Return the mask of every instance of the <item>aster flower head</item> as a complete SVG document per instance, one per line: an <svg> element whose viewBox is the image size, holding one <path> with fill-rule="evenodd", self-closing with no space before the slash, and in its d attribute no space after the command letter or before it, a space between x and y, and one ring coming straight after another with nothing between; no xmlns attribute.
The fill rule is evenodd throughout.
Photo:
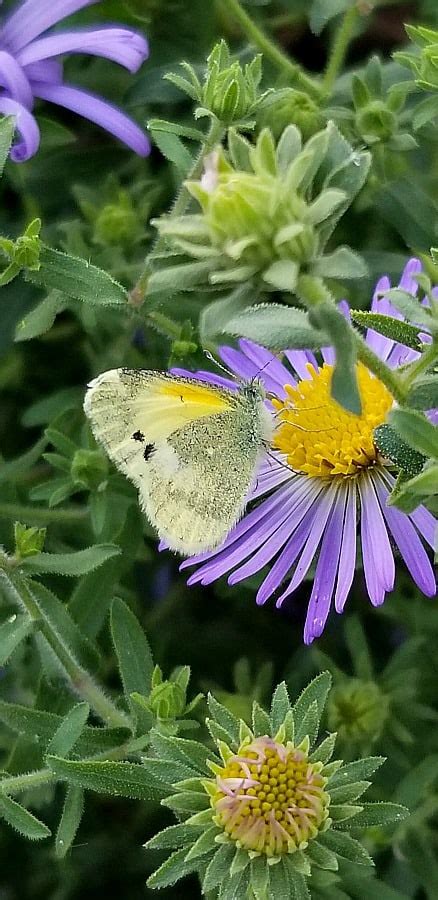
<svg viewBox="0 0 438 900"><path fill-rule="evenodd" d="M345 833L350 828L360 828L376 815L380 823L404 819L406 810L394 804L369 804L358 800L371 783L367 779L384 761L382 757L366 758L344 766L341 761L331 761L337 735L329 734L321 743L317 742L319 723L330 687L330 675L324 671L312 681L292 706L284 681L275 689L269 714L254 702L251 729L210 695L208 701L210 717L206 722L215 746L214 751L194 742L152 733L152 745L156 759L144 759L144 765L160 778L171 769L180 780L173 784L173 792L162 801L184 821L166 829L148 842L148 849L177 849L149 879L148 886L156 888L166 887L193 871L201 877L203 896L212 891L220 899L251 896L251 888L257 887L257 896L272 900L285 896L309 897L307 884L316 881L321 870L337 871L340 856L364 866L372 866L372 860L359 842Z"/></svg>
<svg viewBox="0 0 438 900"><path fill-rule="evenodd" d="M40 133L34 114L35 100L42 99L70 110L101 126L141 156L146 156L150 148L148 139L140 127L117 108L91 93L64 82L61 56L75 52L104 57L120 64L131 72L136 72L149 53L145 37L129 29L117 27L109 27L51 32L51 28L68 16L98 1L96 0L24 0L7 17L0 13L0 113L14 117L19 138L11 150L11 158L16 162L26 161L37 152L40 140Z"/></svg>
<svg viewBox="0 0 438 900"><path fill-rule="evenodd" d="M265 348L242 338L237 349L222 346L219 354L232 373L242 379L261 378L270 397L270 407L276 423L271 451L267 453L248 498L249 509L219 548L183 561L182 568L197 566L187 583L208 585L226 574L231 586L262 572L263 576L255 601L261 605L275 595L278 608L301 586L312 564L316 565L304 629L304 641L310 643L322 634L332 604L339 614L343 611L355 574L357 550L361 550L366 590L372 605L379 606L395 585L394 543L416 584L426 596L436 595L435 577L424 543L433 547L436 520L423 505L407 515L386 502L397 478L392 464L382 456L374 440L374 430L383 423L394 402L386 386L361 363L356 366L362 405L360 416L347 411L332 398L330 388L335 358L333 348L323 348L321 364L310 351L286 350L281 361ZM417 357L419 353L369 329L365 338L369 346L388 365L395 368ZM401 317L381 294L390 288L389 279L383 278L377 283L371 310ZM421 263L413 258L404 269L399 288L414 295L418 289L414 276L421 271ZM198 373L205 381L224 384L224 379L208 373ZM225 382L230 389L237 387L231 378Z"/></svg>

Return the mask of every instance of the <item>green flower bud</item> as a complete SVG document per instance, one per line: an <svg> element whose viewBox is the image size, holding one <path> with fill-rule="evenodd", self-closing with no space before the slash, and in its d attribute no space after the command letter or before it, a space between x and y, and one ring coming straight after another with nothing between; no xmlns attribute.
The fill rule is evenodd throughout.
<svg viewBox="0 0 438 900"><path fill-rule="evenodd" d="M165 681L156 685L152 689L148 699L148 706L157 719L172 719L183 715L186 704L186 694L180 684L170 681Z"/></svg>
<svg viewBox="0 0 438 900"><path fill-rule="evenodd" d="M356 130L367 143L389 140L397 130L398 126L397 117L387 106L383 100L377 99L370 101L366 106L356 112L355 121Z"/></svg>
<svg viewBox="0 0 438 900"><path fill-rule="evenodd" d="M324 122L323 114L317 105L306 93L290 88L286 88L276 92L265 100L259 109L256 116L257 127L258 131L265 127L269 127L277 141L287 126L293 124L299 128L305 141L309 138L323 126Z"/></svg>
<svg viewBox="0 0 438 900"><path fill-rule="evenodd" d="M23 559L40 553L43 549L45 541L46 532L46 528L29 527L17 521L14 525L15 555L18 559Z"/></svg>
<svg viewBox="0 0 438 900"><path fill-rule="evenodd" d="M354 678L349 678L333 688L327 707L329 728L337 731L340 741L345 745L358 747L370 745L378 739L388 718L389 712L389 699L374 681L367 682Z"/></svg>
<svg viewBox="0 0 438 900"><path fill-rule="evenodd" d="M108 475L108 459L98 450L78 449L74 454L71 466L71 476L74 484L85 489L96 490L104 484Z"/></svg>
<svg viewBox="0 0 438 900"><path fill-rule="evenodd" d="M127 194L121 191L118 203L108 203L99 211L94 224L94 231L93 238L95 242L104 245L119 245L132 244L138 236L139 228L139 223L138 216Z"/></svg>

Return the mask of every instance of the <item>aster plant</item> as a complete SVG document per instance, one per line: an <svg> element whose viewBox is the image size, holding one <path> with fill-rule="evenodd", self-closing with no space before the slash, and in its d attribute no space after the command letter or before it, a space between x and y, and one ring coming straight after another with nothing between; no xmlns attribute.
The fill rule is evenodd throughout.
<svg viewBox="0 0 438 900"><path fill-rule="evenodd" d="M130 29L115 27L105 27L51 32L51 28L73 13L93 4L97 0L24 0L8 16L0 12L0 112L8 116L13 116L19 137L9 153L13 162L25 162L37 152L40 141L40 133L34 113L35 101L44 100L67 109L88 119L112 134L141 156L146 156L150 150L148 138L137 124L118 109L92 93L64 82L61 58L68 54L79 53L107 58L135 73L148 56L148 46L144 36Z"/></svg>
<svg viewBox="0 0 438 900"><path fill-rule="evenodd" d="M148 880L149 888L164 888L195 871L201 879L203 895L225 900L236 897L269 900L292 896L303 898L317 896L324 887L324 873L337 872L340 860L347 859L360 866L373 866L372 860L362 844L347 833L371 824L398 822L406 816L406 810L396 804L367 803L360 799L371 783L368 778L385 761L380 757L368 757L343 766L342 760L332 760L337 735L331 733L318 743L319 723L330 687L330 676L326 671L312 681L292 706L284 681L274 692L269 714L254 701L251 728L210 695L208 701L210 716L206 721L214 746L212 750L194 742L152 734L152 745L158 759L144 759L145 768L152 774L174 771L176 777L172 793L161 802L174 811L180 822L154 836L145 846L151 850L177 849Z"/></svg>
<svg viewBox="0 0 438 900"><path fill-rule="evenodd" d="M374 606L380 606L394 586L395 566L391 540L395 543L415 583L426 596L435 596L436 586L434 572L423 542L434 548L436 519L423 505L406 514L387 504L398 477L393 461L380 450L374 434L393 407L393 397L385 384L360 362L356 366L362 410L359 416L346 410L330 395L335 355L332 347L322 347L320 364L312 351L285 350L281 360L257 343L241 338L237 349L224 346L219 351L222 360L237 379L260 378L269 397L269 405L276 423L272 445L257 475L256 483L248 499L252 507L217 550L187 559L181 569L197 566L188 583L208 585L227 573L231 586L259 573L263 576L255 598L260 606L275 595L277 608L282 606L304 580L315 560L316 564L304 629L304 641L310 643L322 634L332 605L339 614L344 610L355 572L358 545L361 551L367 595ZM365 341L381 360L395 369L420 357L420 353L368 328ZM418 286L415 276L421 273L421 262L413 258L405 267L398 290L414 299ZM379 297L391 288L388 278L383 278L377 283L371 307L373 315L398 314L388 301ZM198 378L217 384L216 375L200 372ZM228 378L227 387L236 390L236 382ZM347 304L343 305L344 316L350 316Z"/></svg>

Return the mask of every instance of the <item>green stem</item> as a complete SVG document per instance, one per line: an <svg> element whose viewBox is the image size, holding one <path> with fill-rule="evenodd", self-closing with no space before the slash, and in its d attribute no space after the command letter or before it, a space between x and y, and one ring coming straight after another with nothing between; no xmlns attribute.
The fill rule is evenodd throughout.
<svg viewBox="0 0 438 900"><path fill-rule="evenodd" d="M302 88L315 98L320 97L320 89L316 81L304 72L300 65L294 62L259 28L242 7L239 0L223 0L223 5L239 23L242 30L253 44L260 49L264 56L272 62L287 78L289 82Z"/></svg>
<svg viewBox="0 0 438 900"><path fill-rule="evenodd" d="M76 662L69 649L45 615L28 587L24 578L17 575L8 576L4 574L11 594L15 595L30 617L37 625L61 664L69 679L73 690L89 703L94 712L108 725L114 727L130 727L130 722L127 716L109 699L100 686L96 684L91 675L80 665Z"/></svg>
<svg viewBox="0 0 438 900"><path fill-rule="evenodd" d="M348 49L359 14L358 8L355 4L345 12L335 34L322 84L324 96L330 96L337 77L343 66Z"/></svg>
<svg viewBox="0 0 438 900"><path fill-rule="evenodd" d="M423 352L420 358L407 366L403 374L403 383L407 392L412 384L414 379L425 372L434 365L438 356L438 343L434 340Z"/></svg>
<svg viewBox="0 0 438 900"><path fill-rule="evenodd" d="M16 503L0 502L0 518L6 518L31 524L38 525L44 525L52 523L61 524L77 523L86 519L89 511L85 508L74 508L52 509L23 505Z"/></svg>
<svg viewBox="0 0 438 900"><path fill-rule="evenodd" d="M374 352L358 332L353 329L357 352L358 359L385 385L394 398L400 405L404 405L406 401L406 389L400 376L393 370L388 367Z"/></svg>
<svg viewBox="0 0 438 900"><path fill-rule="evenodd" d="M201 177L206 156L221 142L225 132L225 128L219 120L213 119L208 133L197 157L187 175L187 180L197 180ZM148 258L165 248L166 239L159 235L146 262L144 270L130 293L130 303L137 308L141 306L145 298L148 282L151 272ZM183 182L175 201L168 215L172 217L183 215L187 207L190 197L188 190Z"/></svg>

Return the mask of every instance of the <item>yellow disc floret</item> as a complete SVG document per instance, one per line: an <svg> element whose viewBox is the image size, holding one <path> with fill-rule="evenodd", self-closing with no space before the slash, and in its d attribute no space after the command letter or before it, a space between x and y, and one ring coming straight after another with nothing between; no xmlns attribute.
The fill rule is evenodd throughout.
<svg viewBox="0 0 438 900"><path fill-rule="evenodd" d="M373 439L373 430L385 421L386 415L393 403L391 395L383 383L362 364L357 365L357 376L362 405L362 415L356 415L347 411L332 398L330 390L333 366L325 364L317 371L310 363L307 367L311 378L300 381L296 387L285 385L286 396L284 400L273 399L278 426L273 439L273 447L286 455L288 465L294 470L321 477L340 475L345 476L357 475L361 470L375 464L379 455Z"/></svg>
<svg viewBox="0 0 438 900"><path fill-rule="evenodd" d="M284 744L264 736L242 744L236 755L231 755L224 766L216 768L216 790L209 789L211 804L215 812L213 820L238 847L256 854L264 854L273 861L285 853L292 853L307 846L308 842L327 826L329 795L324 791L326 780L321 774L322 764L309 762L306 742L297 747L289 742Z"/></svg>

